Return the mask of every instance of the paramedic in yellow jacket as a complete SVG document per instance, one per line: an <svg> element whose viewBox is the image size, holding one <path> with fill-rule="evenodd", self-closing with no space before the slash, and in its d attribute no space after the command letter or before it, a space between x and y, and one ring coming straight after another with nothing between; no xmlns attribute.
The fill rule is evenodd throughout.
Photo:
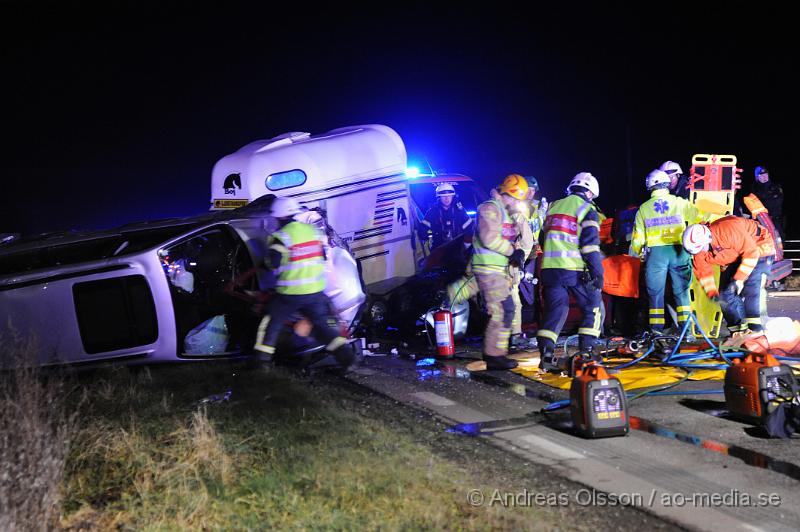
<svg viewBox="0 0 800 532"><path fill-rule="evenodd" d="M491 199L478 206L478 218L477 231L473 240L472 270L490 315L490 319L485 332L483 357L489 370L498 370L511 369L517 366L516 361L507 358L510 335L515 313L515 305L512 293L512 279L508 266L513 265L519 268L524 263L525 253L522 249L516 249L513 243L517 236L517 229L510 213L514 211L518 201L527 199L528 185L524 178L516 174L512 174L505 179Z"/></svg>
<svg viewBox="0 0 800 532"><path fill-rule="evenodd" d="M689 291L692 277L691 256L684 250L681 240L687 225L698 223L702 219L702 215L694 205L684 198L669 194L670 178L663 170L653 170L646 178L646 187L651 193L651 198L641 205L635 217L631 246L631 254L642 257L645 262L645 278L649 301L649 326L652 331L659 332L664 330L666 319L664 299L666 278L670 276L672 291L675 299L678 324L681 328L689 318L691 311Z"/></svg>

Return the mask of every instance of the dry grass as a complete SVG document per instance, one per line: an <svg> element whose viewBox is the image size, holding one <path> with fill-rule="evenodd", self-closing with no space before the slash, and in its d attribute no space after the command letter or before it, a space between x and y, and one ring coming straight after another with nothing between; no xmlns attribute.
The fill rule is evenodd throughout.
<svg viewBox="0 0 800 532"><path fill-rule="evenodd" d="M82 428L70 454L65 482L67 496L62 512L62 526L72 530L97 529L173 530L178 529L244 530L289 529L471 529L553 527L552 518L535 509L471 508L465 498L470 487L484 488L456 463L441 459L428 446L376 419L360 417L352 399L339 397L330 388L318 390L281 375L195 366L129 374L124 369L93 377ZM198 406L198 398L232 388L233 402Z"/></svg>
<svg viewBox="0 0 800 532"><path fill-rule="evenodd" d="M66 401L72 389L70 379L62 374L44 374L36 369L33 356L37 352L35 341L22 338L10 331L0 339L3 364L17 369L0 372L0 531L25 530L47 530L57 528L62 499L62 482L66 457L76 430L76 411L66 410Z"/></svg>

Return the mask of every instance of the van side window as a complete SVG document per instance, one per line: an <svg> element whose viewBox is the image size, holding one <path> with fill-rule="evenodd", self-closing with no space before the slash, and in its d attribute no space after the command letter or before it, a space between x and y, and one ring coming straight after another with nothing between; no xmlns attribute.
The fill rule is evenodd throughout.
<svg viewBox="0 0 800 532"><path fill-rule="evenodd" d="M299 169L298 169L272 174L266 178L266 188L272 191L276 191L303 185L307 179L305 172Z"/></svg>
<svg viewBox="0 0 800 532"><path fill-rule="evenodd" d="M73 294L76 314L82 342L87 355L151 344L158 339L158 326L155 307L150 287L143 275L130 275L122 277L82 282L73 285Z"/></svg>

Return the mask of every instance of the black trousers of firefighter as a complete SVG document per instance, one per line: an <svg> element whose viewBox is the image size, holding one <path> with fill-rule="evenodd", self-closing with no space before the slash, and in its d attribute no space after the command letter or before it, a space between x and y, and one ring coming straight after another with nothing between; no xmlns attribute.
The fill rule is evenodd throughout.
<svg viewBox="0 0 800 532"><path fill-rule="evenodd" d="M603 316L602 299L601 291L583 280L579 272L562 269L546 269L541 272L541 281L543 285L544 307L544 313L537 336L542 353L553 353L555 344L567 318L569 310L569 294L573 295L583 315L578 331L580 346L582 350L591 348L600 335Z"/></svg>
<svg viewBox="0 0 800 532"><path fill-rule="evenodd" d="M352 363L354 354L347 344L347 340L334 328L330 326L328 322L331 317L329 298L323 293L319 292L314 294L296 295L277 294L270 304L269 314L263 318L260 324L254 348L257 352L272 356L275 352L276 345L286 319L296 313L300 313L312 323L311 337L325 345L326 351L332 352L341 366L346 367Z"/></svg>

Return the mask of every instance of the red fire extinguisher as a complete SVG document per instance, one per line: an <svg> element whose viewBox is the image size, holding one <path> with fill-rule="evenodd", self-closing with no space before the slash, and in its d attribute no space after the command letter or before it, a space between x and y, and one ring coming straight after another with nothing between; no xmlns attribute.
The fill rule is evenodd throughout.
<svg viewBox="0 0 800 532"><path fill-rule="evenodd" d="M438 356L443 357L453 357L455 353L452 318L452 314L449 310L441 309L434 313L434 328L436 339Z"/></svg>

